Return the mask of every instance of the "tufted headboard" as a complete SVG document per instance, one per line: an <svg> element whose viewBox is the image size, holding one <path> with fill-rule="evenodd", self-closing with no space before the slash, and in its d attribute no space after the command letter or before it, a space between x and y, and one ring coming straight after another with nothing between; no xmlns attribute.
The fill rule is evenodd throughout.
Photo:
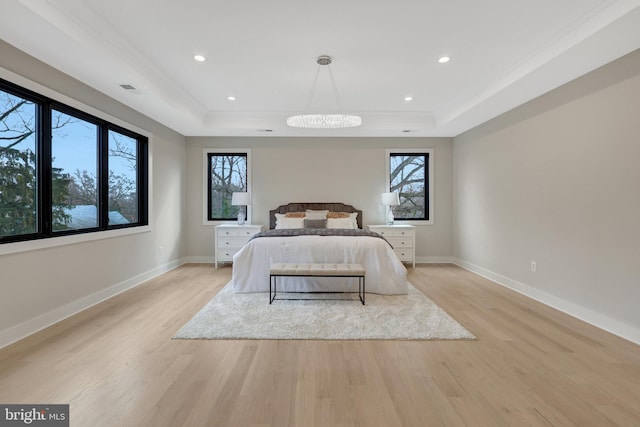
<svg viewBox="0 0 640 427"><path fill-rule="evenodd" d="M280 206L270 211L270 221L269 228L274 229L276 225L276 220L275 213L283 213L305 211L308 209L313 210L328 210L332 212L346 212L351 213L358 212L357 219L358 228L362 229L363 227L362 211L357 209L352 206L341 203L288 203L290 204Z"/></svg>

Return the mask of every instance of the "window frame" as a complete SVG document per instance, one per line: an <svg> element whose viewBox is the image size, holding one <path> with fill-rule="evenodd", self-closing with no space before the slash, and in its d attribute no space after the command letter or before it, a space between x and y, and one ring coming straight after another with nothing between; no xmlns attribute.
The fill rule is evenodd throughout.
<svg viewBox="0 0 640 427"><path fill-rule="evenodd" d="M385 159L386 163L385 172L385 192L389 192L391 184L390 179L390 159L392 155L408 155L412 154L419 155L426 155L427 159L426 166L427 170L425 176L428 181L425 190L427 191L426 200L428 207L426 211L428 218L422 219L395 219L396 223L415 225L434 225L434 149L430 148L403 148L401 149L387 149L385 153Z"/></svg>
<svg viewBox="0 0 640 427"><path fill-rule="evenodd" d="M33 233L0 237L0 255L106 238L149 231L150 163L151 138L149 134L127 123L121 121L83 104L26 80L20 85L5 78L7 73L0 73L0 90L27 100L35 104L37 171L36 181L38 190L35 196L39 207L37 211L37 231ZM53 230L51 209L52 169L52 139L51 118L54 110L97 125L99 130L96 140L98 147L98 187L99 198L98 209L99 223L97 227L58 231ZM138 163L136 173L139 218L136 223L108 225L108 182L108 133L109 129L134 138L137 142L137 159ZM24 86L36 87L37 92ZM21 80L17 74L15 80ZM9 78L13 77L10 72Z"/></svg>
<svg viewBox="0 0 640 427"><path fill-rule="evenodd" d="M107 222L109 229L116 229L131 228L137 226L131 224L138 224L142 226L149 224L149 197L150 193L149 188L150 181L149 166L149 138L147 137L146 142L139 139L143 135L113 123L109 123L107 127L103 131L106 136L103 151L104 159L104 168L107 178L102 190L105 194L103 202L107 207L102 214L107 216L103 220ZM108 225L109 201L108 176L110 171L107 159L109 156L109 144L108 133L111 131L116 132L136 140L137 141L136 166L136 189L138 197L137 203L138 219L136 223Z"/></svg>
<svg viewBox="0 0 640 427"><path fill-rule="evenodd" d="M209 173L209 154L220 155L246 155L247 183L247 192L251 193L252 184L251 153L251 149L245 148L203 148L203 225L217 225L223 223L231 223L238 220L236 218L218 219L209 219L210 178ZM252 210L251 205L247 206L246 224L252 224Z"/></svg>

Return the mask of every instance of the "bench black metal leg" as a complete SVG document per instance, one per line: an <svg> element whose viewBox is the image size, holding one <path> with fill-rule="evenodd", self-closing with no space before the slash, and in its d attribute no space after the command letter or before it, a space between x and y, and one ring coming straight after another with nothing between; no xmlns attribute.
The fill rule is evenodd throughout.
<svg viewBox="0 0 640 427"><path fill-rule="evenodd" d="M269 304L272 304L276 297L277 287L277 276L270 275L270 287ZM272 290L273 288L273 292L272 294Z"/></svg>

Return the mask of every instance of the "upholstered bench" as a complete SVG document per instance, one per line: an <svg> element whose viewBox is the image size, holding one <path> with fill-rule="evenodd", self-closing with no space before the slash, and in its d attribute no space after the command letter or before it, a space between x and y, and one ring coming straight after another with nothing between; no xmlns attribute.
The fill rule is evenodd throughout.
<svg viewBox="0 0 640 427"><path fill-rule="evenodd" d="M276 298L277 290L277 278L286 276L289 277L293 276L304 277L358 277L358 294L363 306L365 303L365 270L363 266L359 264L314 263L273 263L270 269L270 290L269 301L270 305ZM295 299L293 298L281 298L284 299Z"/></svg>

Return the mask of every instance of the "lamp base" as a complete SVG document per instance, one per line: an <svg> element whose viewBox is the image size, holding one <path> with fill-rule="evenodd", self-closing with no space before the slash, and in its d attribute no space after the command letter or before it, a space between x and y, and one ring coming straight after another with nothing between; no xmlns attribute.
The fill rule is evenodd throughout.
<svg viewBox="0 0 640 427"><path fill-rule="evenodd" d="M394 223L394 216L391 208L388 209L387 220L387 225L393 225Z"/></svg>
<svg viewBox="0 0 640 427"><path fill-rule="evenodd" d="M245 217L244 212L241 211L238 213L237 220L238 225L244 225L245 223Z"/></svg>

